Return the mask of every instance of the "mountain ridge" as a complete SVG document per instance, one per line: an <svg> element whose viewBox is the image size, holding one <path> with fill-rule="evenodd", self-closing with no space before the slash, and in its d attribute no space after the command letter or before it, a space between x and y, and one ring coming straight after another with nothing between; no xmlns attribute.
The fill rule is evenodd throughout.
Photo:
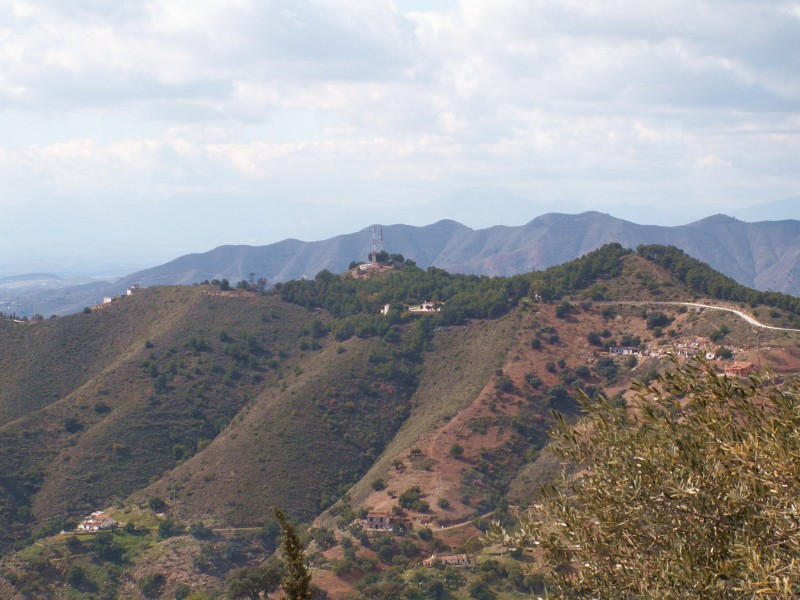
<svg viewBox="0 0 800 600"><path fill-rule="evenodd" d="M457 273L507 276L543 269L572 260L608 243L617 242L629 248L652 244L676 246L742 284L757 289L800 295L800 221L786 220L748 223L721 213L681 226L641 225L600 212L589 211L579 214L545 213L520 226L499 225L483 229L473 229L448 218L422 227L402 224L380 226L388 251L410 257L422 268L433 266ZM100 302L103 297L122 293L133 283L143 286L180 284L184 285L225 278L232 282L249 279L251 273L264 278L271 284L298 278L311 278L321 271L342 272L352 261L366 260L371 248L372 227L320 241L305 242L290 238L266 246L222 245L206 252L186 254L166 263L132 273L113 283L94 283L52 290L40 290L18 295L6 304L4 311L22 314L66 314Z"/></svg>

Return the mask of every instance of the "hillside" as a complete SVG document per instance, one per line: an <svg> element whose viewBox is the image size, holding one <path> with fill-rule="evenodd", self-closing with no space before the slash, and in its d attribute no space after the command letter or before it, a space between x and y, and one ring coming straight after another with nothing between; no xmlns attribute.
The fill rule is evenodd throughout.
<svg viewBox="0 0 800 600"><path fill-rule="evenodd" d="M409 265L368 279L322 273L312 280L289 282L267 295L212 286L154 287L84 314L24 323L0 318L0 410L0 494L4 558L0 565L2 597L175 597L179 590L195 589L202 599L223 588L233 568L263 562L276 548L270 508L280 505L298 522L315 525L308 533L316 581L336 596L369 597L367 587L389 585L388 574L403 569L429 583L433 574L416 566L434 550L454 549L479 556L480 514L514 520L514 506L526 503L559 468L544 450L553 408L574 416L578 391L623 398L631 379L649 379L668 365L666 354L729 351L732 356L714 362L720 370L736 361L772 368L780 377L800 372L797 332L759 329L732 313L663 302L713 302L697 288L701 278L730 299L724 303L774 325L792 327L800 321L795 298L747 291L674 249L651 247L639 255L612 244L569 264L509 279L456 275ZM111 537L49 536L96 509L105 509L121 526ZM372 509L389 510L406 533L366 535L361 519ZM407 305L434 297L443 302L442 312L416 316L406 310ZM487 573L479 571L442 583L455 593ZM525 597L513 578L498 576L490 585L508 587L506 598ZM610 356L608 348L620 345L647 348L635 356Z"/></svg>
<svg viewBox="0 0 800 600"><path fill-rule="evenodd" d="M676 246L745 286L800 295L800 221L789 220L748 223L720 215L686 225L671 227L640 225L597 212L588 212L575 215L548 213L518 227L500 226L474 230L447 219L424 227L393 225L382 227L387 250L412 257L420 267L436 266L450 272L508 276L543 269L570 261L607 243L617 242L628 248L652 244ZM251 273L264 278L271 284L303 277L310 278L323 270L342 272L352 260L364 260L370 251L371 229L315 242L303 242L291 239L267 246L222 246L205 253L185 255L165 264L131 274L114 283L90 283L53 289L0 291L0 305L4 312L31 315L67 314L97 303L105 296L120 294L134 282L144 286L186 284L225 278L234 283L249 279Z"/></svg>

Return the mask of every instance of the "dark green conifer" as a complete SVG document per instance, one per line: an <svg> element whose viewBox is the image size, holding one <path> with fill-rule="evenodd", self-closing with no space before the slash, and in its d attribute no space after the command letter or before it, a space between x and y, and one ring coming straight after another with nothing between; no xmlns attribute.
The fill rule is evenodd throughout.
<svg viewBox="0 0 800 600"><path fill-rule="evenodd" d="M275 508L274 513L283 533L282 548L285 573L281 585L289 600L312 600L311 575L306 566L304 548L293 528L280 509Z"/></svg>

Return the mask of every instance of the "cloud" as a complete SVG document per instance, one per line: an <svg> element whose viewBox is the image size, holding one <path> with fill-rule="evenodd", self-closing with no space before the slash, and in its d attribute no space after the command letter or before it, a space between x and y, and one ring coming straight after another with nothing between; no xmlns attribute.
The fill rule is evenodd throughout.
<svg viewBox="0 0 800 600"><path fill-rule="evenodd" d="M597 202L648 200L744 204L795 194L800 180L800 20L795 3L669 0L608 2L594 1L467 0L435 3L345 0L270 1L146 0L130 2L15 0L0 10L0 125L7 134L0 146L0 177L9 203L46 195L85 194L118 198L206 192L369 206L377 196L398 205L473 185L497 185L541 200Z"/></svg>

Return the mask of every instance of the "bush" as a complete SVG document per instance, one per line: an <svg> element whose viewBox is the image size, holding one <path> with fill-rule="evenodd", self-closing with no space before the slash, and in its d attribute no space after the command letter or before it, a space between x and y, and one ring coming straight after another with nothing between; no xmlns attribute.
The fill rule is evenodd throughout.
<svg viewBox="0 0 800 600"><path fill-rule="evenodd" d="M501 375L497 380L495 384L496 389L503 392L507 393L513 391L514 388L513 381L510 376L506 375Z"/></svg>
<svg viewBox="0 0 800 600"><path fill-rule="evenodd" d="M658 328L662 328L667 326L671 324L672 319L662 312L660 311L656 311L647 315L646 322L648 328L652 330Z"/></svg>
<svg viewBox="0 0 800 600"><path fill-rule="evenodd" d="M400 507L417 511L418 512L426 512L430 508L429 504L422 499L422 493L419 486L412 486L401 494L398 500Z"/></svg>
<svg viewBox="0 0 800 600"><path fill-rule="evenodd" d="M174 596L175 600L185 600L191 593L191 589L188 585L184 583L180 583L175 587L174 592Z"/></svg>
<svg viewBox="0 0 800 600"><path fill-rule="evenodd" d="M84 570L81 566L73 565L68 568L66 575L66 583L72 587L78 588L84 585L88 579Z"/></svg>
<svg viewBox="0 0 800 600"><path fill-rule="evenodd" d="M162 539L181 534L184 530L184 528L181 524L169 517L159 522L158 529L157 528L158 537Z"/></svg>
<svg viewBox="0 0 800 600"><path fill-rule="evenodd" d="M722 359L731 359L733 356L733 351L727 347L721 346L716 349L714 354L715 358Z"/></svg>
<svg viewBox="0 0 800 600"><path fill-rule="evenodd" d="M156 572L144 576L137 581L137 583L142 593L148 598L156 598L160 593L161 588L166 584L166 578L162 573Z"/></svg>
<svg viewBox="0 0 800 600"><path fill-rule="evenodd" d="M213 533L211 529L207 527L204 523L200 522L194 522L190 524L188 531L194 537L198 539L207 539L212 537Z"/></svg>
<svg viewBox="0 0 800 600"><path fill-rule="evenodd" d="M559 304L558 304L555 310L555 313L558 318L564 318L574 311L574 307L569 302L563 301Z"/></svg>
<svg viewBox="0 0 800 600"><path fill-rule="evenodd" d="M596 364L596 370L599 376L604 378L609 381L615 378L619 370L617 365L611 357L601 357Z"/></svg>
<svg viewBox="0 0 800 600"><path fill-rule="evenodd" d="M464 452L464 448L457 443L451 445L449 451L449 455L454 458L459 458L463 456Z"/></svg>
<svg viewBox="0 0 800 600"><path fill-rule="evenodd" d="M75 433L83 429L83 425L75 417L69 417L63 420L63 424L64 430L69 433Z"/></svg>

